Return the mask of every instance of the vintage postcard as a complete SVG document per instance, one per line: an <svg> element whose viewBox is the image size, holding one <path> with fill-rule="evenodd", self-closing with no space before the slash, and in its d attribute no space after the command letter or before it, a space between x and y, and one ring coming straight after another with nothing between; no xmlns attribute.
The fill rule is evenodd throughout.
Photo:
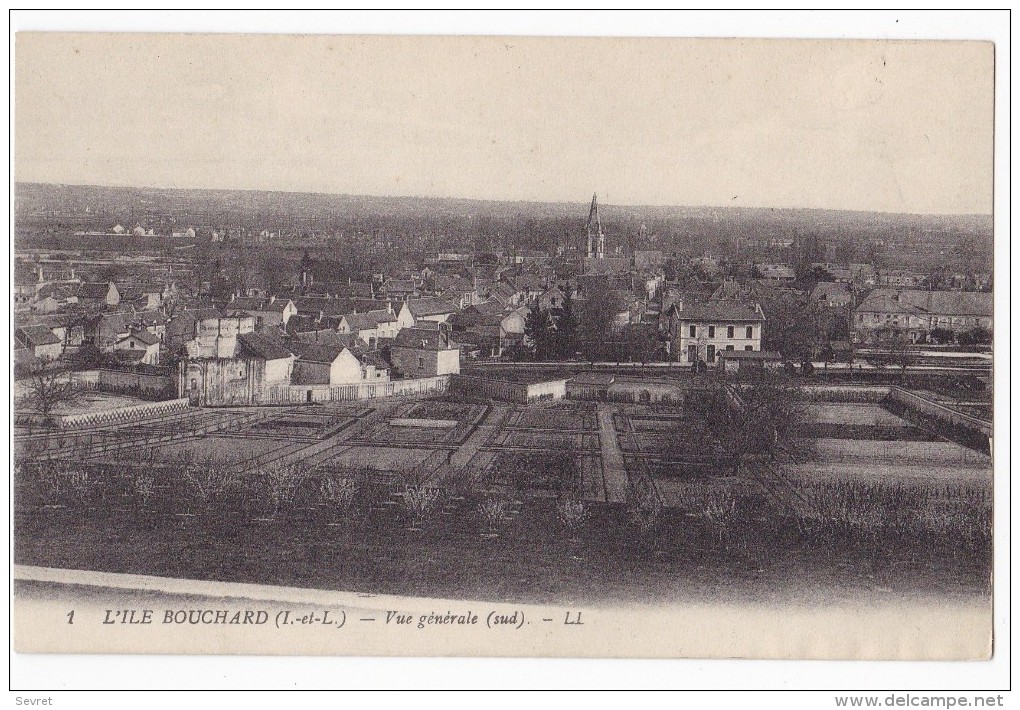
<svg viewBox="0 0 1020 710"><path fill-rule="evenodd" d="M979 660L992 656L993 229L992 210L994 44L945 41L57 33L21 32L15 41L13 337L14 642L17 652L108 653Z"/></svg>

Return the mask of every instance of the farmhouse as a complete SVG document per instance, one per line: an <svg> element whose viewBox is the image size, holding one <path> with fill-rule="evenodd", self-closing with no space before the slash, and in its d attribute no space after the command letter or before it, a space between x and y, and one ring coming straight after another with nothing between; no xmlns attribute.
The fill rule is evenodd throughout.
<svg viewBox="0 0 1020 710"><path fill-rule="evenodd" d="M77 293L80 302L87 304L97 304L111 306L115 306L119 304L121 299L120 293L114 282L98 283L85 282L81 284Z"/></svg>
<svg viewBox="0 0 1020 710"><path fill-rule="evenodd" d="M393 313L392 308L388 308L358 313L353 313L342 316L336 331L341 334L352 334L369 344L370 347L376 347L380 340L390 340L395 339L400 328L398 317Z"/></svg>

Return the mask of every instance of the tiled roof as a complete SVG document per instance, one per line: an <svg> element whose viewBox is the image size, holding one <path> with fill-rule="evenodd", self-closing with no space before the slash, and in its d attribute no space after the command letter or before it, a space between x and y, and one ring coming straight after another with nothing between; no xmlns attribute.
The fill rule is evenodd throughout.
<svg viewBox="0 0 1020 710"><path fill-rule="evenodd" d="M80 297L88 299L105 299L109 291L110 283L83 283L79 286L78 293Z"/></svg>
<svg viewBox="0 0 1020 710"><path fill-rule="evenodd" d="M847 284L840 282L818 282L811 294L812 300L826 300L830 301L841 300L849 300L851 295Z"/></svg>
<svg viewBox="0 0 1020 710"><path fill-rule="evenodd" d="M457 346L449 340L446 334L438 329L413 327L401 329L392 346L418 350L443 350L452 349Z"/></svg>
<svg viewBox="0 0 1020 710"><path fill-rule="evenodd" d="M338 344L311 343L299 340L290 340L286 345L287 349L303 361L323 363L331 363L346 349L344 345Z"/></svg>
<svg viewBox="0 0 1020 710"><path fill-rule="evenodd" d="M17 329L17 334L19 338L29 346L34 347L61 343L61 339L53 333L50 329L43 325L31 325L23 327Z"/></svg>
<svg viewBox="0 0 1020 710"><path fill-rule="evenodd" d="M354 334L341 334L331 329L321 329L295 333L295 339L301 342L315 344L353 348L360 347L364 342Z"/></svg>
<svg viewBox="0 0 1020 710"><path fill-rule="evenodd" d="M370 330L376 328L383 323L389 323L398 321L396 315L384 310L376 310L363 313L354 313L346 315L345 317L352 331Z"/></svg>
<svg viewBox="0 0 1020 710"><path fill-rule="evenodd" d="M383 356L379 351L375 350L360 352L355 352L356 357L366 366L373 366L379 369L388 369L392 366Z"/></svg>
<svg viewBox="0 0 1020 710"><path fill-rule="evenodd" d="M859 312L901 313L959 316L980 316L987 317L992 315L993 303L992 292L934 291L885 289L877 289L866 297L855 311Z"/></svg>
<svg viewBox="0 0 1020 710"><path fill-rule="evenodd" d="M127 339L133 339L147 346L150 346L160 342L159 337L145 330L132 330L125 337L120 338L120 342Z"/></svg>
<svg viewBox="0 0 1020 710"><path fill-rule="evenodd" d="M459 308L445 299L437 298L428 298L426 299L412 299L407 301L408 307L412 315L416 318L457 312Z"/></svg>
<svg viewBox="0 0 1020 710"><path fill-rule="evenodd" d="M703 321L723 322L728 321L764 321L765 319L760 309L740 301L732 300L719 300L687 305L681 310L678 303L673 306L680 320Z"/></svg>
<svg viewBox="0 0 1020 710"><path fill-rule="evenodd" d="M247 333L237 337L240 348L257 357L267 360L273 360L292 357L292 353L276 338L265 333Z"/></svg>

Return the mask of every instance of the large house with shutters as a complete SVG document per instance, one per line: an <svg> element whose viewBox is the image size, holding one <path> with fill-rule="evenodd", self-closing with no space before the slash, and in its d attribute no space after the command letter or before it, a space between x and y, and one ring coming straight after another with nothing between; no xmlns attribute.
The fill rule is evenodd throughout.
<svg viewBox="0 0 1020 710"><path fill-rule="evenodd" d="M676 361L690 363L698 362L715 363L721 351L760 351L765 317L759 305L735 301L725 300L686 304L681 300L674 303L670 311L670 338L672 358Z"/></svg>

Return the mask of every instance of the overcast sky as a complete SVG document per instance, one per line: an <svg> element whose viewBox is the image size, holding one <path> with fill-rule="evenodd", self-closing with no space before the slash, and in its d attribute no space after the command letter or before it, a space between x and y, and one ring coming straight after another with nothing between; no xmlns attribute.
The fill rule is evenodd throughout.
<svg viewBox="0 0 1020 710"><path fill-rule="evenodd" d="M17 180L113 185L253 189L581 202L597 191L607 203L827 208L929 213L991 213L993 50L990 43L739 40L332 37L181 35L19 34L16 41L15 152Z"/></svg>

